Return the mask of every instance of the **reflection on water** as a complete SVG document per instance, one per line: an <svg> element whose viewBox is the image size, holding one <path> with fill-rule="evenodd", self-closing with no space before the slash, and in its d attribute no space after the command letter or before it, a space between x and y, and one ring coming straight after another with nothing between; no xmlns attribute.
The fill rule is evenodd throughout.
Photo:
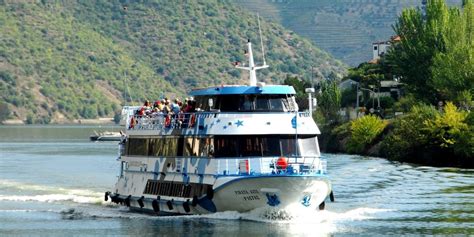
<svg viewBox="0 0 474 237"><path fill-rule="evenodd" d="M336 199L335 203L327 202L325 211L295 209L275 215L288 219L275 219L266 208L248 213L227 212L196 216L158 217L129 212L126 208L113 205L103 201L103 192L113 188L118 168L116 142L89 142L88 137L97 127L64 126L20 127L0 127L0 235L36 235L55 236L88 235L190 236L262 236L281 236L384 235L474 234L474 170L425 167L390 162L384 159L327 154L329 170Z"/></svg>

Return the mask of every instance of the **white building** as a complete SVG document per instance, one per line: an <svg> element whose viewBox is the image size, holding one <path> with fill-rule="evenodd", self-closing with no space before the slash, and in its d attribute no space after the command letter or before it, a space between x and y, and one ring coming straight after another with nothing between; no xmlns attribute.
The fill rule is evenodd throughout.
<svg viewBox="0 0 474 237"><path fill-rule="evenodd" d="M399 36L392 36L390 40L388 41L374 42L373 45L373 56L372 61L376 62L376 61L380 59L380 57L388 52L392 44L393 43L401 40Z"/></svg>
<svg viewBox="0 0 474 237"><path fill-rule="evenodd" d="M381 56L387 53L389 48L390 48L391 44L391 42L389 41L383 41L381 42L374 42L373 45L373 59L371 60L379 60Z"/></svg>

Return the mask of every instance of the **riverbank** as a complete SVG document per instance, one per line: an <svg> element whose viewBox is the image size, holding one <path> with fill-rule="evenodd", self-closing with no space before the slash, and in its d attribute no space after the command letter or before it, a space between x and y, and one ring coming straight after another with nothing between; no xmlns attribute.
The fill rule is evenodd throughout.
<svg viewBox="0 0 474 237"><path fill-rule="evenodd" d="M57 125L69 125L67 124L77 125L81 124L88 125L115 125L114 119L113 118L103 117L105 118L89 119L78 119L70 120L66 119L58 120L53 120L48 124ZM1 122L0 124L5 125L24 125L28 124L27 122L19 119L9 119Z"/></svg>
<svg viewBox="0 0 474 237"><path fill-rule="evenodd" d="M374 116L366 116L340 125L329 127L322 127L322 132L320 145L322 152L333 153L358 154L365 156L383 157L390 160L439 167L449 167L474 168L474 116L473 112L458 110L452 103L448 103L443 111L439 111L430 106L424 105L414 106L406 115L390 120L383 120Z"/></svg>
<svg viewBox="0 0 474 237"><path fill-rule="evenodd" d="M342 136L332 133L322 133L320 137L320 146L321 152L327 153L360 155L363 156L384 158L388 160L435 167L452 167L472 169L474 168L474 159L468 159L457 156L449 152L444 151L441 149L426 150L421 148L413 152L411 156L401 157L402 158L391 157L381 148L386 137L382 136L369 145L361 152L352 152L347 148L347 144L351 136ZM388 129L386 133L390 132Z"/></svg>

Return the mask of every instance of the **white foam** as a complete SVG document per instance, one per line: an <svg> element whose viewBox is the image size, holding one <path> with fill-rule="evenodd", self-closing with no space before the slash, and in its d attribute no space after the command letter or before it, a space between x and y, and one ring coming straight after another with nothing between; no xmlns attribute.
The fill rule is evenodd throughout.
<svg viewBox="0 0 474 237"><path fill-rule="evenodd" d="M101 198L88 196L81 196L69 194L51 194L47 195L42 195L24 196L16 195L8 196L0 195L0 201L20 201L24 202L28 201L49 202L47 203L62 201L70 201L78 203L95 203L99 204L102 203Z"/></svg>
<svg viewBox="0 0 474 237"><path fill-rule="evenodd" d="M28 195L0 195L0 201L20 201L24 202L29 201L46 202L50 203L53 202L60 202L69 201L84 204L84 203L91 204L108 204L109 202L103 201L104 195L103 193L90 190L82 189L72 189L57 187L41 185L29 184L6 180L0 180L0 187L15 189L21 191L33 191L37 193L42 193L44 194Z"/></svg>
<svg viewBox="0 0 474 237"><path fill-rule="evenodd" d="M6 188L17 189L15 190L33 191L50 192L67 194L68 193L72 194L89 195L97 195L98 192L93 191L89 190L79 189L70 189L59 187L50 186L33 184L23 183L7 180L0 180L0 187Z"/></svg>

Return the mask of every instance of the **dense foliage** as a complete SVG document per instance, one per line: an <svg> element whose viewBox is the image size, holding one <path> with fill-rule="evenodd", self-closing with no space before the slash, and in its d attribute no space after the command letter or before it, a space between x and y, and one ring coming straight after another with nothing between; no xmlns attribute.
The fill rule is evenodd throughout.
<svg viewBox="0 0 474 237"><path fill-rule="evenodd" d="M352 153L360 153L366 150L367 146L371 144L376 138L376 137L380 135L386 126L388 122L382 120L378 117L373 115L368 115L357 119L351 122L350 130L351 134L347 147L348 151Z"/></svg>
<svg viewBox="0 0 474 237"><path fill-rule="evenodd" d="M424 127L424 122L434 119L437 112L433 107L425 105L418 105L413 107L412 107L410 112L402 117L395 119L392 123L393 129L389 135L385 137L382 142L381 151L385 156L397 160L413 158L422 155L421 148L427 143L429 138L426 135L426 131Z"/></svg>
<svg viewBox="0 0 474 237"><path fill-rule="evenodd" d="M402 82L407 84L406 88L418 99L435 105L440 101L448 100L470 104L474 93L474 5L471 0L465 1L462 9L447 6L444 0L429 0L426 9L426 14L420 9L407 9L403 11L394 28L395 32L401 37L401 41L397 43L391 52L387 55L387 59L393 67L394 72L401 77Z"/></svg>
<svg viewBox="0 0 474 237"><path fill-rule="evenodd" d="M320 84L321 93L317 95L317 103L318 101L317 109L322 115L326 119L326 123L332 125L340 123L339 111L341 107L341 92L338 86L338 81L325 81Z"/></svg>
<svg viewBox="0 0 474 237"><path fill-rule="evenodd" d="M452 103L448 102L442 111L436 110L433 106L421 105L414 106L409 113L393 121L393 130L386 136L382 142L381 149L382 154L390 158L406 161L419 162L442 165L448 164L457 165L469 164L474 165L474 148L473 113L460 110Z"/></svg>
<svg viewBox="0 0 474 237"><path fill-rule="evenodd" d="M165 0L142 1L117 1L42 1L35 3L10 1L0 4L0 100L6 103L12 112L12 116L34 123L67 120L78 118L112 117L121 104L136 104L145 99L154 99L164 96L183 96L190 88L213 85L246 83L247 75L233 68L231 62L246 61L243 51L248 38L256 45L260 42L256 18L228 1L208 1L194 0L181 4ZM311 64L324 76L333 73L343 73L344 65L312 45L309 41L289 32L279 25L261 20L267 61L272 66L267 70L262 70L259 79L272 83L282 82L287 74L309 77ZM257 63L261 60L260 47L254 47Z"/></svg>

